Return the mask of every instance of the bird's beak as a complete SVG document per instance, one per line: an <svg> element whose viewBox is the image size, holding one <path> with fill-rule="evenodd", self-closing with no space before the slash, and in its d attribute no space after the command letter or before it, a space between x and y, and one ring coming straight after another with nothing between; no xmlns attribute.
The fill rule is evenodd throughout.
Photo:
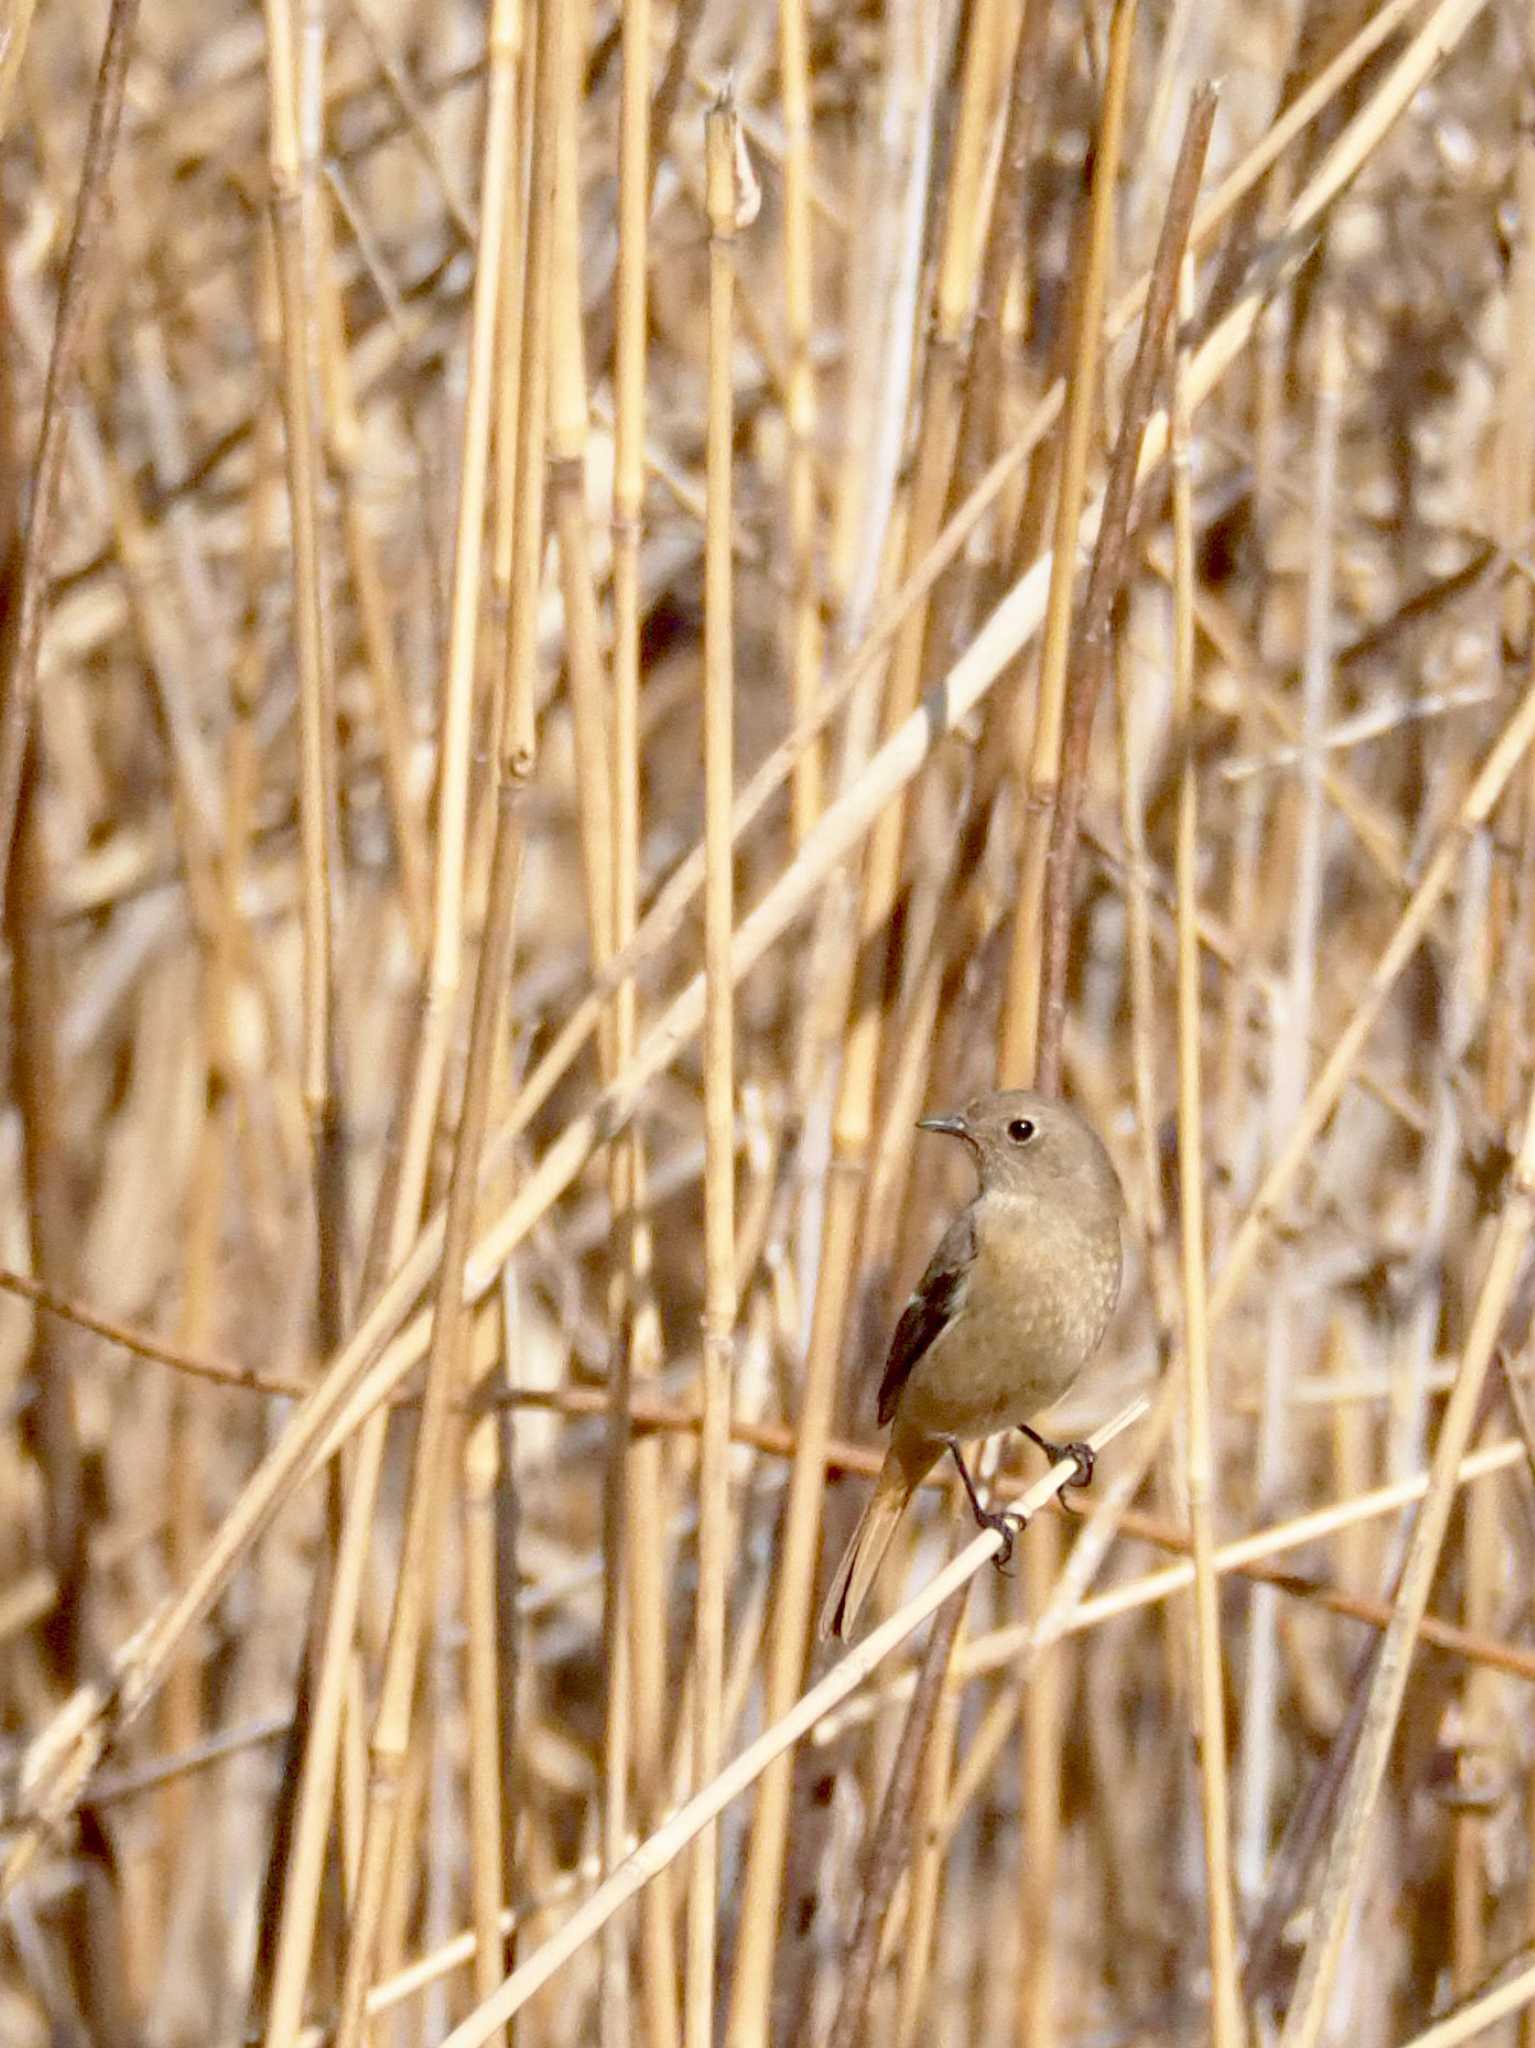
<svg viewBox="0 0 1535 2048"><path fill-rule="evenodd" d="M923 1130L964 1138L970 1134L964 1116L956 1114L950 1114L923 1118L918 1121L917 1128Z"/></svg>

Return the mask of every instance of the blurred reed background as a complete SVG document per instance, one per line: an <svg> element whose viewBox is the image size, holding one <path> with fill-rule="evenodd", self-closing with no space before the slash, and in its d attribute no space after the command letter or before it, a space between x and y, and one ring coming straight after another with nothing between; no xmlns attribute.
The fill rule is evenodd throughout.
<svg viewBox="0 0 1535 2048"><path fill-rule="evenodd" d="M1529 1304L1535 779L1529 534L1535 510L1535 20L1518 0L887 0L485 0L10 2L0 66L4 159L0 804L10 1089L0 1127L0 2040L53 2045L514 2042L517 2048L958 2044L1535 2042ZM1132 1275L1104 1363L1066 1421L1096 1427L1146 1385L1151 1415L1106 1448L1092 1492L1035 1517L1011 1578L990 1572L846 1688L811 1619L878 1452L870 1409L890 1324L966 1178L913 1119L1038 1071L1096 1120L1128 1190ZM974 1535L939 1487L878 1591L886 1614ZM845 1694L747 1785L717 1775L828 1673ZM622 1859L701 1789L643 1887Z"/></svg>

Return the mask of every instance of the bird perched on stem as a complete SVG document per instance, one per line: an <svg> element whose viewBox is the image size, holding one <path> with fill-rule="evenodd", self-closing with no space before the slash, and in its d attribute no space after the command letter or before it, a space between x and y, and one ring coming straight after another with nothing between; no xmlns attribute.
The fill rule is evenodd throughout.
<svg viewBox="0 0 1535 2048"><path fill-rule="evenodd" d="M979 1525L1003 1531L1002 1564L1010 1553L1015 1519L983 1509L960 1445L1016 1426L1055 1461L1075 1455L1079 1486L1092 1478L1092 1453L1084 1444L1055 1445L1032 1428L1029 1420L1063 1398L1100 1345L1120 1291L1123 1196L1114 1169L1101 1140L1068 1104L1027 1090L1008 1090L978 1098L958 1114L924 1118L917 1128L953 1135L968 1145L979 1172L978 1194L947 1229L894 1331L878 1399L878 1421L892 1424L890 1444L867 1505L832 1581L820 1621L822 1635L847 1639L906 1505L943 1452L952 1454Z"/></svg>

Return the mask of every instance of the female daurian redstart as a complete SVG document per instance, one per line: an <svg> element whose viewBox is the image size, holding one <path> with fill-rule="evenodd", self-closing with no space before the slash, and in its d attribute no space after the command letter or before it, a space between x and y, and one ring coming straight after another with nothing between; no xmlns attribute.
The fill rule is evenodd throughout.
<svg viewBox="0 0 1535 2048"><path fill-rule="evenodd" d="M917 1127L958 1137L970 1148L980 1176L977 1194L946 1231L895 1329L878 1397L878 1421L892 1424L890 1444L867 1505L833 1579L821 1618L821 1635L847 1638L911 1495L946 1449L954 1458L979 1524L1003 1529L1007 1556L1013 1524L982 1509L960 1445L1016 1426L1055 1461L1075 1454L1080 1485L1091 1479L1092 1456L1085 1445L1055 1446L1029 1426L1029 1420L1064 1397L1099 1346L1116 1303L1121 1278L1121 1189L1104 1145L1070 1106L1030 1091L1009 1090L978 1098L958 1114L923 1119Z"/></svg>

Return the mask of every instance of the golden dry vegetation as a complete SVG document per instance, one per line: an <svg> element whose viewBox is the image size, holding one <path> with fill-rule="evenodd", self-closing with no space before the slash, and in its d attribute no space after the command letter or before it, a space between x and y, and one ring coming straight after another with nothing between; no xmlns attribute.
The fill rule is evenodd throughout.
<svg viewBox="0 0 1535 2048"><path fill-rule="evenodd" d="M4 21L0 809L8 1074L0 1150L0 2035L13 2048L303 2042L699 2048L1535 2043L1535 1413L1526 1381L1535 1076L1535 19L1519 0L887 0L485 0L11 2ZM964 1180L913 1122L1002 1077L1064 1088L1103 1130L1128 1193L1131 1280L1105 1358L1062 1425L1106 1433L1094 1488L1062 1505L1010 1444L992 1481L1040 1505L1004 1578L946 1486L928 1498L852 1652L813 1640L817 1598L878 1456L870 1400L894 1315Z"/></svg>

